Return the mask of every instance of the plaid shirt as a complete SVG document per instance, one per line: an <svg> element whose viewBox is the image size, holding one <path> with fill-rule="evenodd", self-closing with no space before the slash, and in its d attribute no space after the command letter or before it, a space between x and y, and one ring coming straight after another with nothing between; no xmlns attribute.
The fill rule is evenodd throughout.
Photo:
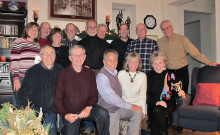
<svg viewBox="0 0 220 135"><path fill-rule="evenodd" d="M126 56L131 52L135 52L139 53L140 57L141 57L143 66L142 65L142 70L145 74L146 73L151 70L152 70L150 63L150 57L153 52L159 49L158 46L157 42L154 40L147 38L145 38L141 41L138 39L132 41L128 44L127 51L125 56Z"/></svg>

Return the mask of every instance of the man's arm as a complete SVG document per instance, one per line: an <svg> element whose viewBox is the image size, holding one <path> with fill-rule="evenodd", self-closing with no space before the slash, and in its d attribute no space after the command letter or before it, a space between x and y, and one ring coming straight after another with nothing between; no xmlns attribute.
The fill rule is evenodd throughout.
<svg viewBox="0 0 220 135"><path fill-rule="evenodd" d="M111 88L109 80L104 74L100 73L99 73L96 78L97 85L98 91L99 93L102 97L108 104L112 104L116 106L122 108L129 109L133 106L129 103L125 102L122 98L118 96L112 88Z"/></svg>

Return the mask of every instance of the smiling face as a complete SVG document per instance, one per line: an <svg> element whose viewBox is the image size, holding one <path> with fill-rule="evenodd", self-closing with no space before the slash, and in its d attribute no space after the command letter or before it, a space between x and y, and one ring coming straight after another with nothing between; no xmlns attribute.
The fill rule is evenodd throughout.
<svg viewBox="0 0 220 135"><path fill-rule="evenodd" d="M146 25L142 23L141 23L137 25L136 28L136 34L139 40L141 41L146 37L147 31Z"/></svg>
<svg viewBox="0 0 220 135"><path fill-rule="evenodd" d="M70 61L71 61L74 68L76 69L77 68L81 68L86 58L86 55L83 49L81 48L75 48L77 49L73 49L72 48L71 53L69 56Z"/></svg>
<svg viewBox="0 0 220 135"><path fill-rule="evenodd" d="M131 72L136 72L139 65L139 58L137 57L133 57L135 58L131 58L128 63L130 73Z"/></svg>
<svg viewBox="0 0 220 135"><path fill-rule="evenodd" d="M102 39L104 39L107 31L107 27L103 26L101 26L98 28L97 35L98 37Z"/></svg>
<svg viewBox="0 0 220 135"><path fill-rule="evenodd" d="M75 25L70 23L70 25L69 23L66 27L65 33L66 33L68 38L70 41L74 40L76 33L77 35L77 30L75 26Z"/></svg>
<svg viewBox="0 0 220 135"><path fill-rule="evenodd" d="M104 65L112 72L114 72L116 69L118 63L118 59L116 54L112 52L108 52L106 55L106 57L103 61Z"/></svg>
<svg viewBox="0 0 220 135"><path fill-rule="evenodd" d="M43 24L42 22L41 29L41 33L40 31L41 35L41 38L46 39L49 34L50 34L51 28L49 23L48 22L44 22Z"/></svg>
<svg viewBox="0 0 220 135"><path fill-rule="evenodd" d="M89 36L95 36L97 33L97 22L92 20L87 22L86 31Z"/></svg>
<svg viewBox="0 0 220 135"><path fill-rule="evenodd" d="M162 73L164 69L166 64L165 63L162 57L158 56L159 57L155 57L152 65L153 69L158 73Z"/></svg>
<svg viewBox="0 0 220 135"><path fill-rule="evenodd" d="M35 41L33 40L38 37L38 27L34 25L27 31L27 35L30 37L27 37L27 40L31 41Z"/></svg>
<svg viewBox="0 0 220 135"><path fill-rule="evenodd" d="M50 69L53 65L56 57L55 54L55 52L53 48L51 47L47 47L42 49L41 57L42 61L46 67Z"/></svg>
<svg viewBox="0 0 220 135"><path fill-rule="evenodd" d="M53 35L52 40L53 44L55 44L59 45L61 43L62 37L60 33L57 33Z"/></svg>
<svg viewBox="0 0 220 135"><path fill-rule="evenodd" d="M129 30L127 25L126 24L122 24L120 27L119 34L121 39L127 39L128 37Z"/></svg>
<svg viewBox="0 0 220 135"><path fill-rule="evenodd" d="M161 29L164 35L169 39L171 39L173 35L173 26L167 22L165 22L161 24Z"/></svg>

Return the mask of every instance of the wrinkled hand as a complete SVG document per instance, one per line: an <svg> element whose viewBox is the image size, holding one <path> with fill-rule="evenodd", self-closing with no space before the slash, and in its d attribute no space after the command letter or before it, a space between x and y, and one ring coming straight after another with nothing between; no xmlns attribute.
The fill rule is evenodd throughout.
<svg viewBox="0 0 220 135"><path fill-rule="evenodd" d="M220 63L211 62L207 65L212 66L216 66Z"/></svg>
<svg viewBox="0 0 220 135"><path fill-rule="evenodd" d="M70 113L65 115L65 119L71 123L75 122L76 119L78 119L78 115L76 114L72 114Z"/></svg>
<svg viewBox="0 0 220 135"><path fill-rule="evenodd" d="M14 90L17 91L20 89L21 85L20 80L15 80L14 83Z"/></svg>
<svg viewBox="0 0 220 135"><path fill-rule="evenodd" d="M85 109L83 109L79 115L79 118L85 118L89 116L92 108L87 106Z"/></svg>
<svg viewBox="0 0 220 135"><path fill-rule="evenodd" d="M178 93L178 94L180 97L185 98L185 92L182 90L181 89Z"/></svg>
<svg viewBox="0 0 220 135"><path fill-rule="evenodd" d="M131 105L133 106L129 109L137 112L139 112L143 111L141 107L136 105Z"/></svg>
<svg viewBox="0 0 220 135"><path fill-rule="evenodd" d="M166 108L167 108L167 106L166 102L162 101L158 101L156 104L156 106L160 105Z"/></svg>

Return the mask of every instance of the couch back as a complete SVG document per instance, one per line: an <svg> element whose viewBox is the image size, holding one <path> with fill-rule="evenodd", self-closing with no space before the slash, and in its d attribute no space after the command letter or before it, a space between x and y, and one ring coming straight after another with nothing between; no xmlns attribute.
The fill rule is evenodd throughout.
<svg viewBox="0 0 220 135"><path fill-rule="evenodd" d="M220 83L220 65L216 66L205 66L201 68L195 67L192 72L191 85L191 104L195 96L196 91L196 87L197 83Z"/></svg>

